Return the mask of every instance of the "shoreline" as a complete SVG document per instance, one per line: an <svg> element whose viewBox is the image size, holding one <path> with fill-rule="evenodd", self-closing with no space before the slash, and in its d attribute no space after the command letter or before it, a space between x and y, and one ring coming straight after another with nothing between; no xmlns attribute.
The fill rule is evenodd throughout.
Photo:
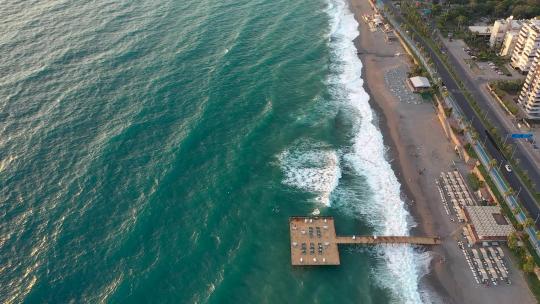
<svg viewBox="0 0 540 304"><path fill-rule="evenodd" d="M378 103L370 87L370 83L367 76L364 79L364 89L370 97L369 103L377 118L377 126L382 134L384 145L390 148L387 153L387 157L392 160L390 164L401 186L404 195L406 208L414 222L415 225L410 228L410 234L419 236L432 235L436 235L432 223L427 222L425 214L423 217L418 207L414 204L420 201L418 194L415 194L411 188L411 183L407 181L406 174L402 174L405 170L402 163L406 160L399 156L398 147L399 142L392 136L391 123L387 118L384 108ZM429 287L433 289L437 295L446 297L446 291L442 285L436 273L432 269L423 277L419 277L420 281L427 279ZM367 74L366 66L364 63L367 56L359 55L363 64L362 73L363 76ZM361 50L360 43L355 42L359 51Z"/></svg>
<svg viewBox="0 0 540 304"><path fill-rule="evenodd" d="M417 194L413 193L410 182L409 183L403 173L404 169L402 163L404 161L397 151L398 149L398 141L394 140L391 134L390 124L384 112L383 108L374 98L368 83L367 79L364 79L364 88L370 97L369 103L377 117L377 126L382 134L384 143L389 149L386 156L391 159L391 166L400 184L404 198L405 207L413 221L415 225L410 228L410 235L417 236L435 235L433 223L426 220L426 215L422 214L415 203L420 200ZM428 286L434 290L437 295L447 298L447 293L434 270L430 267L430 271L423 277L419 277L420 281L425 280L429 281ZM362 75L365 75L366 69L365 64L362 69ZM363 63L363 56L359 55Z"/></svg>
<svg viewBox="0 0 540 304"><path fill-rule="evenodd" d="M440 123L435 106L430 102L419 100L412 102L415 95L405 85L406 73L414 63L398 40L387 43L380 29L372 33L362 18L362 14L374 14L369 0L348 0L349 7L358 24L359 35L354 41L362 66L363 88L370 97L369 103L377 119L376 123L383 136L383 142L389 149L386 155L400 184L406 208L416 225L410 228L410 235L435 235L441 238L442 244L429 249L431 260L427 274L419 277L418 286L420 295L427 294L429 302L455 303L535 303L522 276L515 278L512 285L498 288L486 288L475 283L468 265L461 250L457 245L456 238L463 225L453 222L444 210L436 183L441 173L453 170L453 165L463 173L468 172L470 168L457 156ZM404 55L396 56L397 52Z"/></svg>
<svg viewBox="0 0 540 304"><path fill-rule="evenodd" d="M416 162L405 149L406 144L402 135L399 131L400 117L391 114L392 109L388 102L395 98L386 86L384 80L380 82L381 71L385 71L389 66L410 65L402 60L389 57L377 58L381 55L386 56L395 54L394 48L402 48L397 40L385 51L381 51L381 44L386 44L385 40L376 42L369 38L372 34L366 24L361 19L361 14L366 13L366 6L370 6L367 0L349 0L350 9L359 25L359 35L354 42L359 57L362 63L362 77L364 82L363 87L370 97L369 104L376 115L378 128L382 134L385 146L390 147L386 157L391 159L391 166L401 186L402 192L405 196L406 208L416 225L410 228L410 235L438 235L433 223L431 212L426 208L428 199L418 186L413 183L413 176L417 174ZM442 267L436 267L437 259L433 258L429 272L419 279L419 284L434 292L437 298L446 303L450 297L440 278L439 273ZM440 255L444 255L436 249L433 250ZM389 64L381 64L380 61L385 61ZM433 117L434 109L431 116Z"/></svg>

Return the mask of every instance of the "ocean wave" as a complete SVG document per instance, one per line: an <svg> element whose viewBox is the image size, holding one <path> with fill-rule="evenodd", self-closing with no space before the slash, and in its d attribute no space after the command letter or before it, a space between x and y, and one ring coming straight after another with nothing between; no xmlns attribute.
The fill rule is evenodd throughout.
<svg viewBox="0 0 540 304"><path fill-rule="evenodd" d="M338 152L320 143L309 142L305 141L295 145L291 148L284 151L278 156L282 169L285 175L283 182L286 185L294 187L302 190L311 192L316 194L315 200L319 203L330 207L332 191L337 187L341 174Z"/></svg>
<svg viewBox="0 0 540 304"><path fill-rule="evenodd" d="M386 157L386 150L381 132L376 125L375 116L369 104L369 96L363 88L363 81L361 77L362 64L358 57L353 41L359 34L358 25L345 0L329 0L328 13L330 17L330 47L332 52L333 70L329 84L335 99L342 102L352 111L351 116L353 123L354 135L351 149L343 157L345 162L350 166L357 175L365 177L371 191L371 196L368 203L364 202L363 206L365 218L374 229L375 233L381 235L409 235L409 229L414 223L407 210L401 196L400 184ZM384 247L383 252L386 270L376 274L379 284L390 290L397 301L401 303L422 303L422 298L419 288L419 282L429 258L408 246Z"/></svg>

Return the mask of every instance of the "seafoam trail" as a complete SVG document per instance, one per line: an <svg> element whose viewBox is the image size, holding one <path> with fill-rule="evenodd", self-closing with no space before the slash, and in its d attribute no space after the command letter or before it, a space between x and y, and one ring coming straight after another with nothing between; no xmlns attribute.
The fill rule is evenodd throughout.
<svg viewBox="0 0 540 304"><path fill-rule="evenodd" d="M353 168L355 173L366 178L372 194L368 202L363 202L361 208L366 209L362 214L367 214L366 218L376 234L383 235L409 235L409 231L414 222L410 216L401 197L400 184L386 157L385 148L382 135L376 124L374 113L369 104L369 96L363 88L363 80L361 76L362 64L357 55L357 51L353 41L359 34L358 25L345 0L329 0L328 12L330 17L331 27L329 43L332 51L332 62L335 67L330 84L334 98L353 110L352 117L354 132L351 149L344 157L344 161ZM381 273L376 273L377 280L382 286L391 290L396 301L400 303L420 303L426 300L422 298L419 288L419 279L425 274L429 260L428 254L415 252L412 247L404 246L383 248L386 269Z"/></svg>

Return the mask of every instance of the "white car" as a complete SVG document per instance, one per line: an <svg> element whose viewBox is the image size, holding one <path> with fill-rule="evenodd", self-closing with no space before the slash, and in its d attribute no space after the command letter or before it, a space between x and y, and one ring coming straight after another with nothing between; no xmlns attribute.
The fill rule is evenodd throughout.
<svg viewBox="0 0 540 304"><path fill-rule="evenodd" d="M507 171L508 172L512 172L512 170L509 164L507 164L506 163L505 168Z"/></svg>

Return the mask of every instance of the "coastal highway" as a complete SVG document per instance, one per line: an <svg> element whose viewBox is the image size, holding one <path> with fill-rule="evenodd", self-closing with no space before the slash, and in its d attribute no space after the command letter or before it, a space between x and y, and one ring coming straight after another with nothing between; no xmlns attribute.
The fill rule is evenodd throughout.
<svg viewBox="0 0 540 304"><path fill-rule="evenodd" d="M502 165L506 164L506 159L490 139L486 136L486 128L471 106L466 99L463 93L454 79L429 44L416 31L416 41L428 52L434 63L438 73L444 84L452 95L467 119L478 133L481 141L484 143L488 153ZM511 187L517 192L519 192L519 198L522 205L534 220L540 215L540 209L532 195L513 172L508 172L503 168L501 171ZM534 164L526 157L521 152L519 148L515 154L520 158L522 167L529 172L531 178L536 185L539 185L540 177ZM394 8L388 1L383 1L394 11L395 20L400 23L404 23L399 11ZM496 117L489 117L496 123L496 127L501 128L500 124ZM478 102L483 105L490 101L483 100ZM469 78L459 75L461 79L465 80ZM540 229L540 220L535 226ZM475 98L484 97L473 94Z"/></svg>

